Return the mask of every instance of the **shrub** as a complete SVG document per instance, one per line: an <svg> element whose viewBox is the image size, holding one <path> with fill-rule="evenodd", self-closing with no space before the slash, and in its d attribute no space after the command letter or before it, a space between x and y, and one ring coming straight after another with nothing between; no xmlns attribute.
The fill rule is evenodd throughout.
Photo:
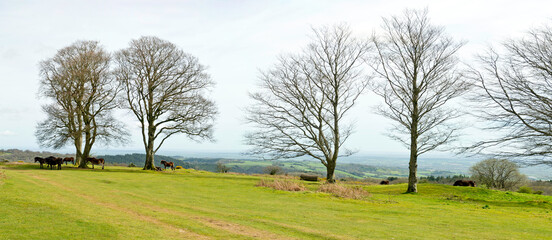
<svg viewBox="0 0 552 240"><path fill-rule="evenodd" d="M527 181L527 177L519 172L519 168L517 164L511 161L504 159L488 159L477 163L470 168L472 176L471 178L475 180L479 185L484 184L490 188L507 190L511 190Z"/></svg>
<svg viewBox="0 0 552 240"><path fill-rule="evenodd" d="M221 162L217 162L217 172L222 173L226 173L232 168L228 167Z"/></svg>
<svg viewBox="0 0 552 240"><path fill-rule="evenodd" d="M133 163L131 163L127 166L130 167L135 167L137 166Z"/></svg>
<svg viewBox="0 0 552 240"><path fill-rule="evenodd" d="M264 172L268 174L273 175L280 174L282 170L279 166L273 165L269 166L268 166L263 169Z"/></svg>
<svg viewBox="0 0 552 240"><path fill-rule="evenodd" d="M176 169L183 169L183 167L181 166L176 166Z"/></svg>
<svg viewBox="0 0 552 240"><path fill-rule="evenodd" d="M356 199L361 199L366 197L370 195L367 191L362 188L358 186L352 187L350 187L336 183L332 184L326 183L328 184L323 184L319 187L318 191L321 192L329 193L335 196L343 198Z"/></svg>
<svg viewBox="0 0 552 240"><path fill-rule="evenodd" d="M256 185L256 186L261 187L267 187L272 188L276 190L291 191L303 191L307 190L305 186L302 184L297 182L284 179L269 180L267 179L261 179Z"/></svg>
<svg viewBox="0 0 552 240"><path fill-rule="evenodd" d="M537 191L534 191L533 194L542 195L543 193L543 191L539 191L541 190Z"/></svg>
<svg viewBox="0 0 552 240"><path fill-rule="evenodd" d="M534 191L529 187L527 186L523 186L519 188L517 192L520 193L525 193L530 194Z"/></svg>

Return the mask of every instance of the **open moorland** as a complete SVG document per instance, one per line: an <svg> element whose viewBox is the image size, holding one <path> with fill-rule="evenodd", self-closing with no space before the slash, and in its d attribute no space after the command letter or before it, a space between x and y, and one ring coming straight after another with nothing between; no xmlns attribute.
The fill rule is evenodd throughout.
<svg viewBox="0 0 552 240"><path fill-rule="evenodd" d="M420 184L418 194L404 194L406 184L382 186L378 185L359 185L370 194L361 200L344 199L316 191L322 183L302 183L307 187L306 191L294 192L280 191L264 187L256 187L257 182L270 177L261 175L221 174L186 169L160 172L143 171L139 168L109 167L105 169L79 169L64 166L61 171L41 169L35 164L2 164L0 171L0 239L552 239L552 197L539 195L432 184Z"/></svg>

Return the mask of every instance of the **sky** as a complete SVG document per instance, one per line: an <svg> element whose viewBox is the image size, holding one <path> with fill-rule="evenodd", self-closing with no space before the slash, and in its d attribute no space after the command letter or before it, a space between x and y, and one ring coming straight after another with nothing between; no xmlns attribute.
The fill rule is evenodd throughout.
<svg viewBox="0 0 552 240"><path fill-rule="evenodd" d="M144 36L155 36L171 42L198 58L200 63L208 67L207 71L216 85L211 93L211 98L216 102L219 112L214 132L215 142L195 142L182 135L174 136L165 142L160 152L243 152L249 148L244 143L244 133L252 129L244 122L245 108L251 101L247 94L256 90L260 71L269 69L275 63L279 55L299 52L310 40L312 28L335 24L345 23L349 25L354 35L360 38L367 38L374 32L378 33L383 18L402 14L405 8L420 9L427 8L432 24L444 27L446 33L458 41L465 41L466 45L459 51L459 56L464 63L472 62L475 55L510 38L520 37L531 28L540 27L550 22L552 1L483 1L479 0L419 1L415 0L395 1L328 1L322 0L264 1L255 0L247 1L135 1L18 1L0 0L0 149L14 148L47 151L54 150L40 147L34 135L36 124L46 118L40 107L46 100L39 97L39 62L54 56L58 50L80 40L97 40L111 53L126 47L131 40ZM355 132L348 141L347 146L365 154L378 153L405 153L408 149L384 135L392 123L374 113L374 107L380 103L380 99L368 91L350 113L350 120L355 122ZM119 110L116 115L126 123L132 135L131 142L124 146L95 146L94 153L106 150L143 151L143 146L137 122L129 112ZM476 139L485 132L471 131L466 138ZM69 146L58 151L73 152Z"/></svg>

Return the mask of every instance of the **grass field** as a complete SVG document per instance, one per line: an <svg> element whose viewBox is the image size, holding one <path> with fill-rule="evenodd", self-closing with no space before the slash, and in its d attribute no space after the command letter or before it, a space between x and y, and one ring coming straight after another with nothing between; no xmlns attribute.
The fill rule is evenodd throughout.
<svg viewBox="0 0 552 240"><path fill-rule="evenodd" d="M187 170L179 170L175 172L146 172L136 168L108 167L104 170L82 170L64 167L62 171L38 169L38 165L28 164L0 165L0 239L355 239L552 239L552 197L481 189L429 184L419 184L419 194L403 194L406 188L404 184L385 186L363 186L372 195L362 200L339 199L328 194L315 192L319 183L309 183L307 192L285 192L254 186L263 176L220 174Z"/></svg>

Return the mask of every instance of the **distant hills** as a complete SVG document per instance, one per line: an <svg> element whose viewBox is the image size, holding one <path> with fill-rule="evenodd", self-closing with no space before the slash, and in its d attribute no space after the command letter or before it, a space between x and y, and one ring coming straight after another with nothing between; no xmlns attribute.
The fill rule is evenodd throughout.
<svg viewBox="0 0 552 240"><path fill-rule="evenodd" d="M239 153L200 153L186 154L187 157L182 157L183 153L169 152L171 156L163 155L155 155L155 166L160 166L160 160L172 161L177 166L215 172L219 162L231 168L231 172L245 173L250 174L263 173L266 167L272 165L278 165L284 173L293 174L306 172L325 176L325 169L321 162L303 159L271 161L252 158ZM337 177L363 178L368 177L380 178L391 177L407 177L408 159L397 155L363 155L359 154L338 160L336 172ZM443 157L428 157L419 159L419 176L449 176L457 174L467 174L470 166L480 160L475 158ZM0 150L0 160L33 162L34 157L39 156L43 157L50 156L62 157L67 156L73 156L73 154L62 154L44 151L34 151L14 149ZM105 154L97 156L105 159L107 165L127 166L132 163L139 167L143 166L145 159L145 154L129 153L104 152ZM539 166L521 169L522 173L527 174L530 178L547 180L552 178L550 168Z"/></svg>

